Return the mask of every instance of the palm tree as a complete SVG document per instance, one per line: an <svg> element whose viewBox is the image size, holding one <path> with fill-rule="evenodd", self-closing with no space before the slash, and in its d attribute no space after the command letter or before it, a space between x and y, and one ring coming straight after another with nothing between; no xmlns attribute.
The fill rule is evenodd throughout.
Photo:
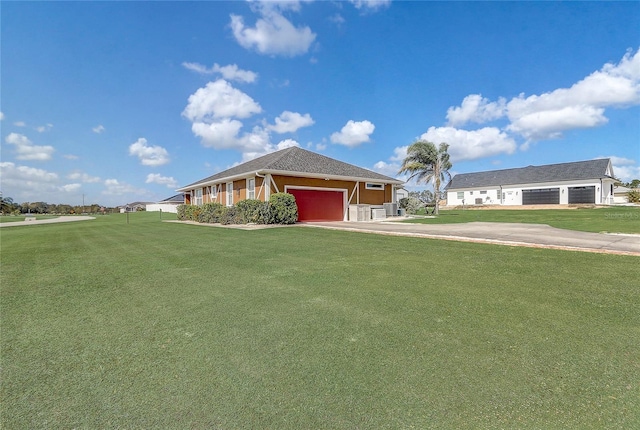
<svg viewBox="0 0 640 430"><path fill-rule="evenodd" d="M409 180L416 178L416 182L433 183L435 198L435 207L434 214L439 215L439 201L441 197L441 187L442 183L451 179L449 171L452 166L448 152L449 145L445 143L441 143L438 148L434 143L424 140L418 140L409 146L407 150L407 155L402 164L399 174L406 173L410 174Z"/></svg>

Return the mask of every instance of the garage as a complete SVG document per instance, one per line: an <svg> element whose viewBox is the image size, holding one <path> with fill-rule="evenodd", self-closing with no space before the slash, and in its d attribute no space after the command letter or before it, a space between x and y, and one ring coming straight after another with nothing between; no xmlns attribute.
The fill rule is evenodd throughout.
<svg viewBox="0 0 640 430"><path fill-rule="evenodd" d="M595 186L585 186L583 187L569 187L568 192L568 204L592 203L591 204L595 203Z"/></svg>
<svg viewBox="0 0 640 430"><path fill-rule="evenodd" d="M299 216L298 221L342 221L344 218L344 192L340 190L339 191L329 190L287 188L286 192L294 195L298 208Z"/></svg>
<svg viewBox="0 0 640 430"><path fill-rule="evenodd" d="M541 188L543 189L538 189L522 190L522 205L548 204L560 204L560 195L559 188Z"/></svg>

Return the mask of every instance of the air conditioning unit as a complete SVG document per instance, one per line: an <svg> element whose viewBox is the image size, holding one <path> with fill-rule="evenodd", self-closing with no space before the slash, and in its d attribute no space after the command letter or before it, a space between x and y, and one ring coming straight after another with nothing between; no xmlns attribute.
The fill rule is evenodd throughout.
<svg viewBox="0 0 640 430"><path fill-rule="evenodd" d="M371 216L373 220L387 219L386 218L386 210L383 208L372 208L371 212Z"/></svg>
<svg viewBox="0 0 640 430"><path fill-rule="evenodd" d="M386 216L397 216L398 214L398 204L396 203L384 203L383 205L385 210Z"/></svg>
<svg viewBox="0 0 640 430"><path fill-rule="evenodd" d="M349 205L349 221L369 221L371 218L371 206L363 204L356 204L352 205Z"/></svg>

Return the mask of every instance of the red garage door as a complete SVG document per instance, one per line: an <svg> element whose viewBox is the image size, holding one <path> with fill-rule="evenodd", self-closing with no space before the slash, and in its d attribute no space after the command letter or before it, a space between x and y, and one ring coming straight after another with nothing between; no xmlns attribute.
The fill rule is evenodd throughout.
<svg viewBox="0 0 640 430"><path fill-rule="evenodd" d="M295 196L299 214L299 221L341 221L344 219L343 198L343 191L295 189L287 189L287 192Z"/></svg>

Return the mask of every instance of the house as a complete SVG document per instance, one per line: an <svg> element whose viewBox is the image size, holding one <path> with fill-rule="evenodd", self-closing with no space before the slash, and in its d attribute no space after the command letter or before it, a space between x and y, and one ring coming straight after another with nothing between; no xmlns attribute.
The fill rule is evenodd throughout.
<svg viewBox="0 0 640 430"><path fill-rule="evenodd" d="M479 205L483 204L502 205L570 204L612 204L614 200L614 187L615 181L610 158L537 166L461 174L455 175L447 186L447 206L466 205Z"/></svg>
<svg viewBox="0 0 640 430"><path fill-rule="evenodd" d="M217 202L230 207L242 199L256 199L268 202L271 193L285 192L295 196L299 214L299 221L349 220L349 205L369 205L371 209L386 209L389 214L397 214L397 200L396 191L404 182L399 180L297 147L290 147L255 159L236 166L178 189L185 195L185 204L200 205L209 202Z"/></svg>
<svg viewBox="0 0 640 430"><path fill-rule="evenodd" d="M134 203L129 203L123 206L118 206L120 213L133 212L141 211L145 211L148 204L151 204L148 202L132 202Z"/></svg>
<svg viewBox="0 0 640 430"><path fill-rule="evenodd" d="M184 195L181 193L168 198L158 202L154 203L148 203L146 206L146 211L151 212L156 212L160 211L164 212L177 213L177 207L184 203Z"/></svg>
<svg viewBox="0 0 640 430"><path fill-rule="evenodd" d="M624 204L629 203L629 192L634 191L634 189L630 188L620 185L616 185L614 188L614 203L617 204Z"/></svg>

